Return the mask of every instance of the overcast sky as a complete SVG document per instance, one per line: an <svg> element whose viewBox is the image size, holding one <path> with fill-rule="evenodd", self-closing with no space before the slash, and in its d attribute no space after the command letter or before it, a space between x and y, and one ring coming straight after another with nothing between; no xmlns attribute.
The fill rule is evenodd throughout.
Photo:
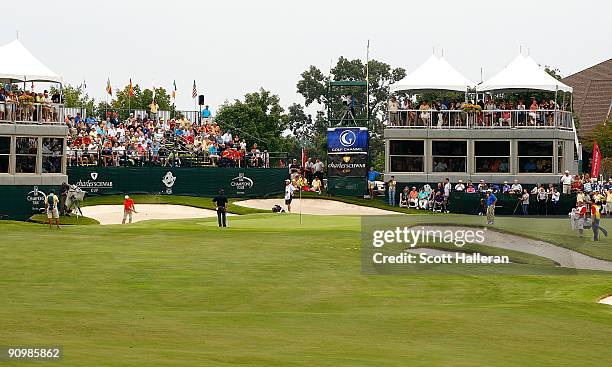
<svg viewBox="0 0 612 367"><path fill-rule="evenodd" d="M178 87L177 106L184 109L194 109L191 94L193 79L214 111L222 103L263 87L280 95L283 106L304 101L296 92L296 84L302 71L312 64L327 72L331 61L341 56L365 59L366 41L370 39L370 57L412 71L431 55L433 48L438 54L443 47L446 59L471 80L479 81L482 66L485 79L498 71L518 54L521 44L539 64L557 66L565 76L612 57L612 2L608 1L400 1L266 0L200 1L114 0L94 1L74 0L52 1L3 1L0 28L0 45L13 41L18 30L20 39L29 50L51 69L62 75L67 83L78 84L85 78L90 95L98 100L105 97L106 79L110 77L113 88L123 87L131 77L134 82L148 88L154 83L169 89L175 79Z"/></svg>

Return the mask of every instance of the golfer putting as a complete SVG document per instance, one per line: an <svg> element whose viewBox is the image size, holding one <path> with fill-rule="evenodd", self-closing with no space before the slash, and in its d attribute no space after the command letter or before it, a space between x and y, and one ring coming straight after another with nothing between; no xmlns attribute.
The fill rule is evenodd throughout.
<svg viewBox="0 0 612 367"><path fill-rule="evenodd" d="M129 196L130 195L125 195L123 204L124 206L124 212L123 217L122 224L125 224L127 219L129 218L129 222L131 225L133 217L132 219L132 217L133 213L137 213L135 209L133 198L132 200Z"/></svg>
<svg viewBox="0 0 612 367"><path fill-rule="evenodd" d="M226 197L223 189L221 189L218 195L212 199L216 206L217 215L218 219L218 227L227 227L227 221L226 216L228 199Z"/></svg>

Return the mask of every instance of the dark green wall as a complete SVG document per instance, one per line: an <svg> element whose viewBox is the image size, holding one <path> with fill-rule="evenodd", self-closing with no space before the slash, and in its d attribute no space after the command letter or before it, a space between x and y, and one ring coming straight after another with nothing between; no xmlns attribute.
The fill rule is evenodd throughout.
<svg viewBox="0 0 612 367"><path fill-rule="evenodd" d="M132 194L136 193L202 196L215 196L220 189L224 189L228 197L262 197L284 193L284 180L288 177L288 173L285 169L229 168L181 168L147 167L71 167L68 170L69 182L78 186L92 195L117 194Z"/></svg>
<svg viewBox="0 0 612 367"><path fill-rule="evenodd" d="M1 198L0 203L0 216L2 219L19 220L26 220L34 214L43 212L44 208L44 195L48 195L51 189L54 189L56 194L59 196L59 187L51 186L27 186L5 185L0 185L0 192Z"/></svg>

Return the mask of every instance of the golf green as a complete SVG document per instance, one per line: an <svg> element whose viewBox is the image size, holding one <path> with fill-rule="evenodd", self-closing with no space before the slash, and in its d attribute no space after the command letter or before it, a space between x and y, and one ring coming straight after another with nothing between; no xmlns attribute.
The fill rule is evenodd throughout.
<svg viewBox="0 0 612 367"><path fill-rule="evenodd" d="M298 215L250 214L229 218L230 228L218 229L213 219L144 222L125 226L65 226L59 231L40 224L7 222L0 224L2 232L0 270L0 346L63 346L64 354L62 361L37 363L62 366L421 366L602 366L612 361L612 307L595 303L599 297L612 292L612 273L582 271L569 275L546 262L506 265L515 270L508 274L390 275L361 275L360 250L360 217L304 216L300 225ZM587 239L576 240L566 219L497 218L496 228L535 237L600 258L612 260L612 242L609 238L595 245ZM454 215L412 215L410 223L482 224L484 218ZM0 365L38 365L33 362L0 361ZM604 226L611 227L612 221L604 219Z"/></svg>

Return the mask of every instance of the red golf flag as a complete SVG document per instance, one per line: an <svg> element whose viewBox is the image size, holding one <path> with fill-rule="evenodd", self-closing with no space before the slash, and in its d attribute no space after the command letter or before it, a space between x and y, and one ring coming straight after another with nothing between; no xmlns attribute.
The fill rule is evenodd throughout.
<svg viewBox="0 0 612 367"><path fill-rule="evenodd" d="M306 151L303 147L302 149L301 164L303 170L305 168L305 164L307 160L306 155Z"/></svg>
<svg viewBox="0 0 612 367"><path fill-rule="evenodd" d="M129 84L129 95L130 97L134 97L135 93L134 94L134 90L131 79L130 77Z"/></svg>
<svg viewBox="0 0 612 367"><path fill-rule="evenodd" d="M597 142L594 142L593 151L593 153L591 165L592 166L591 177L596 178L599 176L600 167L601 161L601 153L598 145Z"/></svg>

